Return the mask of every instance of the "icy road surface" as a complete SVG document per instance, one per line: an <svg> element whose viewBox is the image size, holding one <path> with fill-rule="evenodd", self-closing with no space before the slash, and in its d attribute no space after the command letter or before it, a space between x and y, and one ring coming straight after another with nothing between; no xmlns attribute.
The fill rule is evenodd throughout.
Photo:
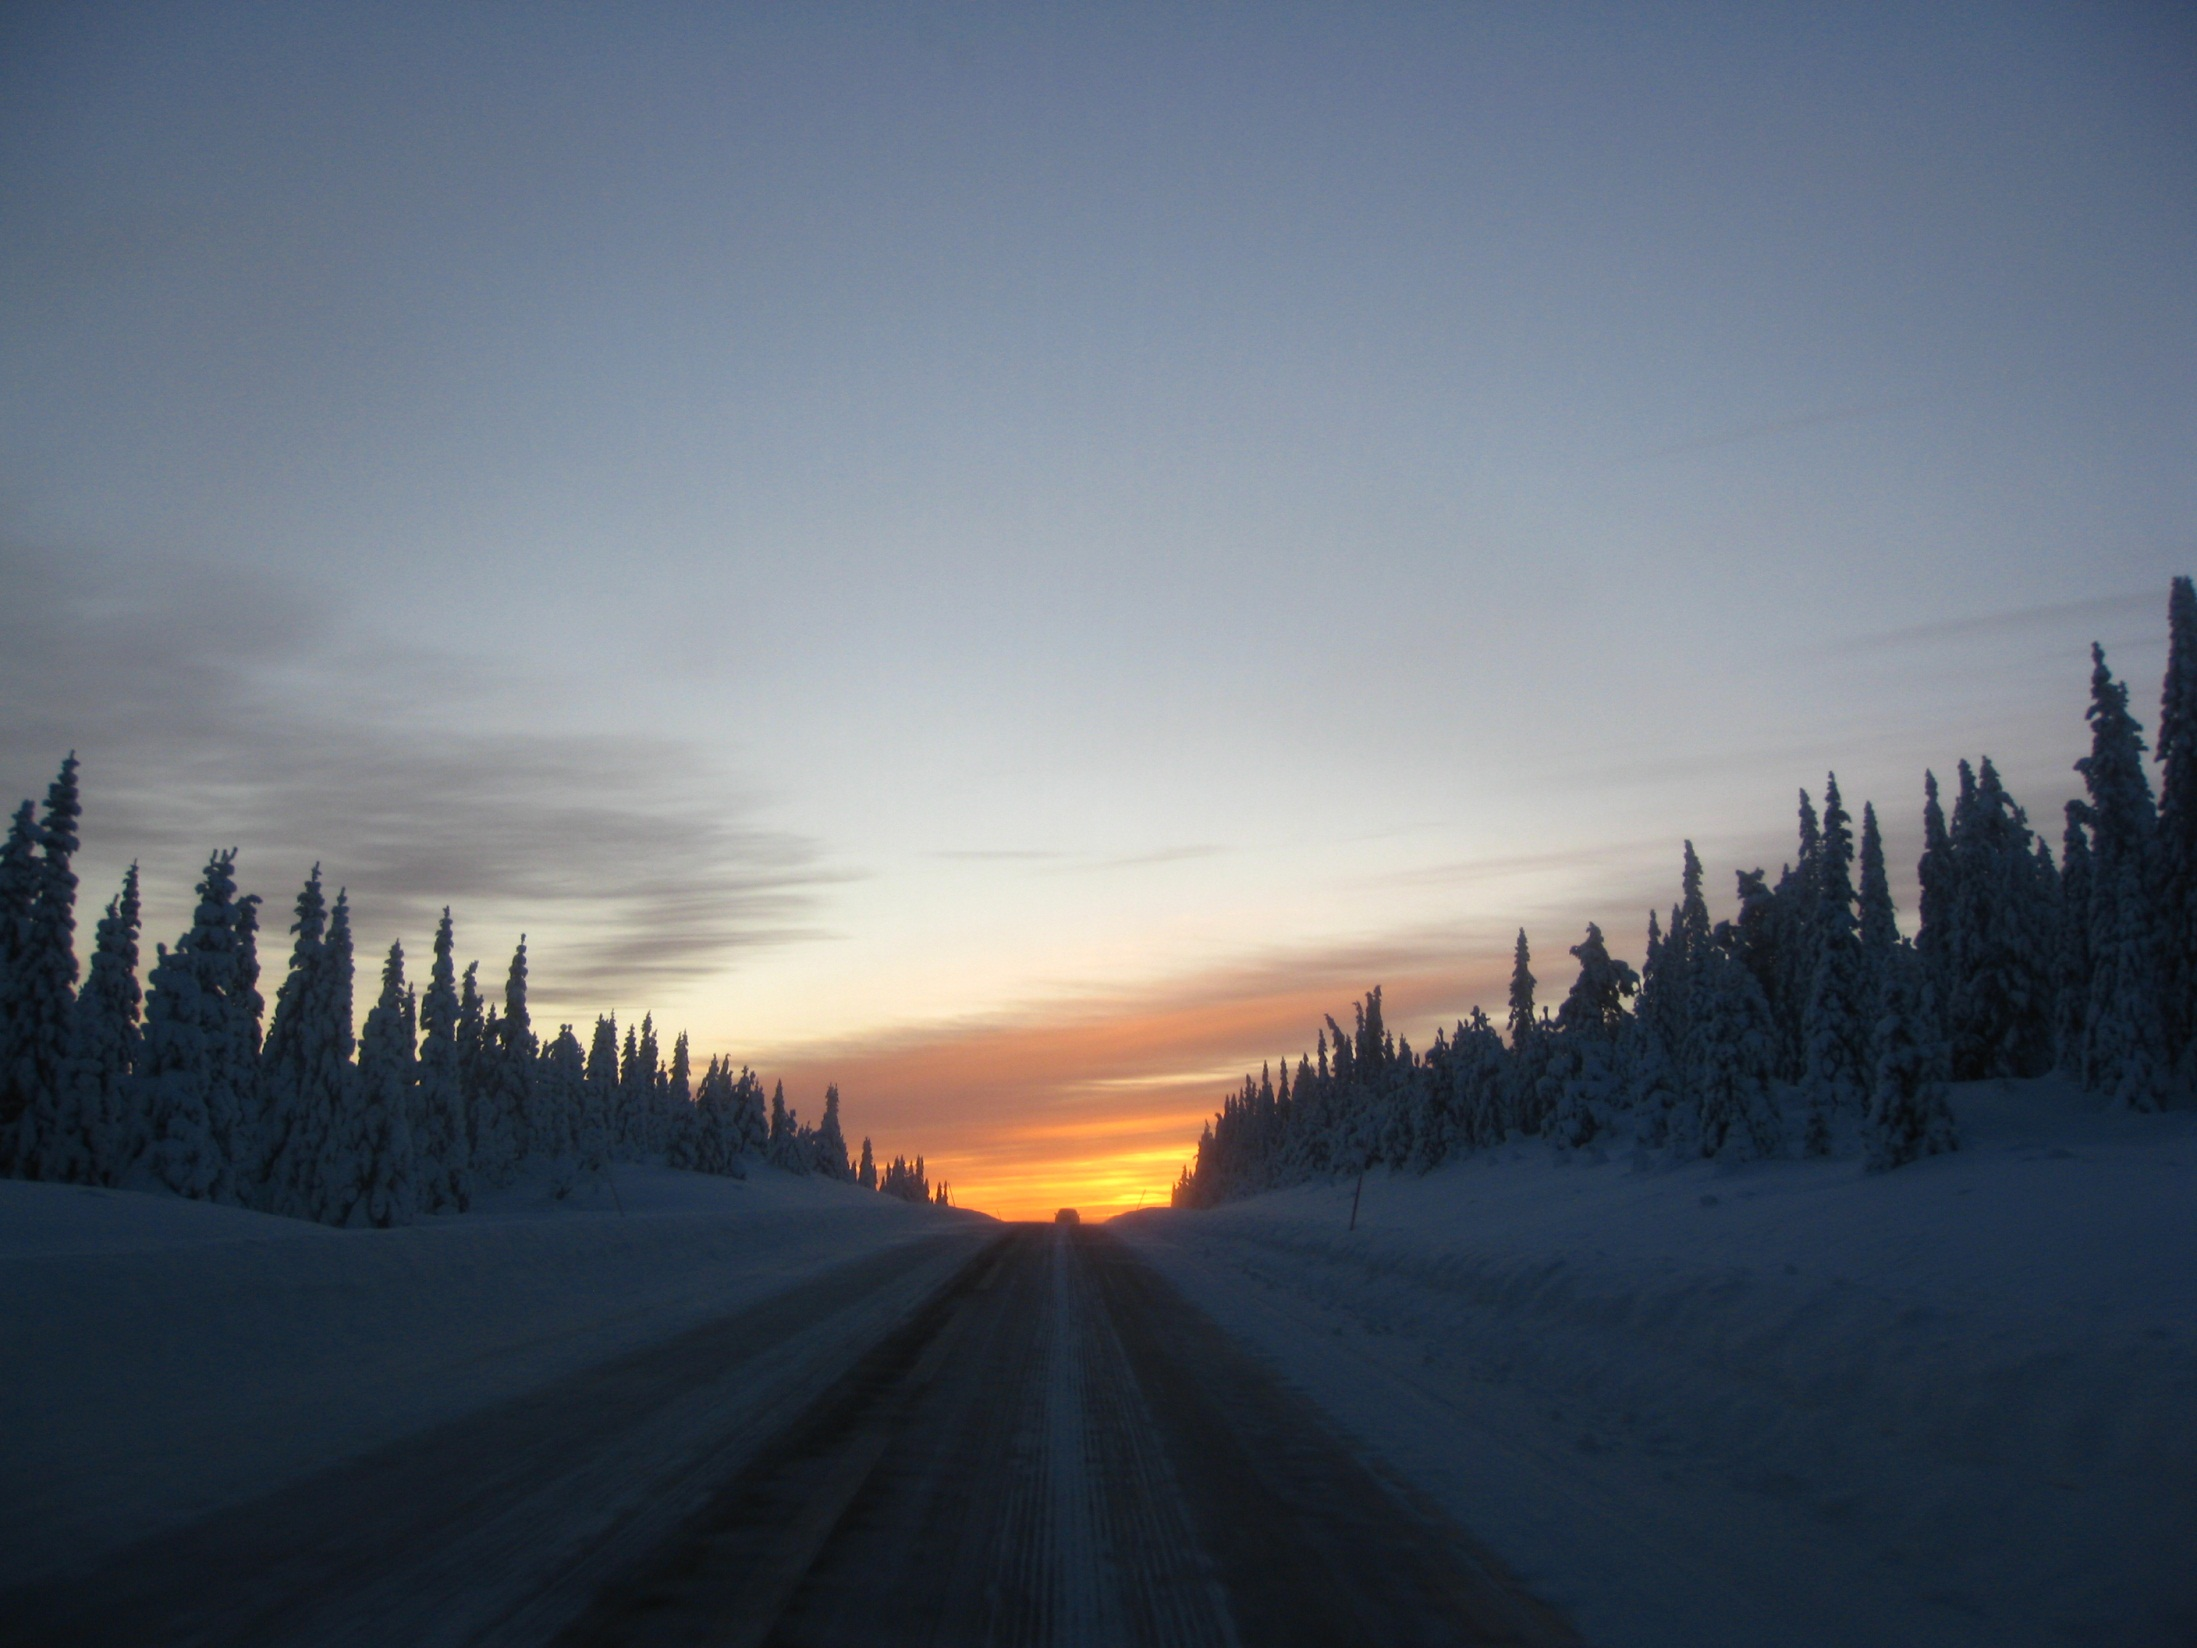
<svg viewBox="0 0 2197 1648"><path fill-rule="evenodd" d="M91 1643L1350 1644L1572 1643L1572 1634L1421 1498L1376 1476L1339 1445L1307 1401L1281 1385L1105 1230L1011 1226L931 1286L836 1377L798 1390L803 1363L937 1263L945 1242L912 1243L470 1419L424 1433L120 1554L97 1574L5 1597L0 1639ZM757 1383L789 1385L769 1430L758 1435Z"/></svg>

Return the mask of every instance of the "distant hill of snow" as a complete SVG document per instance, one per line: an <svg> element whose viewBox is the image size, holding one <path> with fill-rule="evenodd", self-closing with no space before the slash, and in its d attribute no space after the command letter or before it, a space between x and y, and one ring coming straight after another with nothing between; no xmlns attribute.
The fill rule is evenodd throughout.
<svg viewBox="0 0 2197 1648"><path fill-rule="evenodd" d="M1203 1211L1150 1211L1113 1224L1199 1303L1266 1353L1391 1470L1432 1496L1606 1648L1678 1645L2189 1643L2197 1629L2197 1115L2102 1113L2060 1078L1955 1086L1962 1149L1883 1175L1842 1159L1666 1166L1516 1145L1450 1163L1427 1176L1369 1174L1353 1233L1349 1178L1269 1193Z"/></svg>

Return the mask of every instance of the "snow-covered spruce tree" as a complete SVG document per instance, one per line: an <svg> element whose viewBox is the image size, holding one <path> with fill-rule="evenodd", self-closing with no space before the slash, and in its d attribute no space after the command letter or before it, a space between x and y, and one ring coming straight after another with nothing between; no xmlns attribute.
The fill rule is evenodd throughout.
<svg viewBox="0 0 2197 1648"><path fill-rule="evenodd" d="M2089 809L2083 801L2071 800L2066 803L2062 851L2060 917L2056 948L2055 1042L2058 1068L2080 1080L2088 1019L2091 983L2090 936L2094 884L2089 843Z"/></svg>
<svg viewBox="0 0 2197 1648"><path fill-rule="evenodd" d="M2110 677L2101 647L2093 646L2092 702L2086 714L2094 733L2091 753L2075 764L2087 784L2092 827L2090 953L2092 974L2081 1074L2086 1086L2131 1109L2161 1108L2169 1094L2166 1041L2158 988L2158 939L2147 892L2157 818L2143 765L2141 729L2127 711L2127 688Z"/></svg>
<svg viewBox="0 0 2197 1648"><path fill-rule="evenodd" d="M628 1025L625 1030L622 1048L619 1055L617 1089L610 1112L608 1130L612 1155L622 1159L631 1144L641 1133L645 1125L642 1108L646 1101L649 1083L644 1076L636 1028Z"/></svg>
<svg viewBox="0 0 2197 1648"><path fill-rule="evenodd" d="M318 1026L311 1034L325 1051L332 1073L323 1108L295 1144L297 1154L311 1148L311 1164L296 1175L310 1199L308 1217L338 1227L351 1221L365 1170L356 1156L367 1130L358 1113L363 1101L353 1057L356 1046L354 1023L355 962L347 892L339 888L316 967L319 978L312 997Z"/></svg>
<svg viewBox="0 0 2197 1648"><path fill-rule="evenodd" d="M1807 790L1798 791L1798 855L1795 863L1785 869L1769 899L1767 954L1758 953L1757 944L1735 936L1732 952L1755 972L1774 1024L1774 1075L1804 1084L1808 1081L1808 1011L1822 954L1825 854L1824 828ZM1742 918L1751 915L1742 889Z"/></svg>
<svg viewBox="0 0 2197 1648"><path fill-rule="evenodd" d="M461 1006L454 963L454 932L450 908L444 907L437 927L429 985L421 1002L417 1092L420 1125L414 1146L421 1212L464 1212L470 1205L470 1147L461 1064L460 1035Z"/></svg>
<svg viewBox="0 0 2197 1648"><path fill-rule="evenodd" d="M2160 991L2170 1049L2184 1085L2197 1087L2197 588L2189 577L2176 577L2172 583L2169 608L2169 660L2163 687L2156 756L2161 768L2156 839L2157 933L2160 961Z"/></svg>
<svg viewBox="0 0 2197 1648"><path fill-rule="evenodd" d="M1918 861L1918 930L1914 941L1918 956L1928 973L1939 1002L1945 1001L1954 978L1950 950L1950 915L1953 903L1956 872L1949 830L1940 799L1939 785L1933 772L1925 770L1924 849Z"/></svg>
<svg viewBox="0 0 2197 1648"><path fill-rule="evenodd" d="M149 981L144 1032L132 1084L133 1104L147 1117L148 1147L145 1164L150 1180L188 1198L234 1202L239 1199L235 1150L243 1096L252 1077L257 1036L256 989L248 989L240 951L249 939L251 901L236 898L233 849L213 853L199 886L193 925L171 951L162 946Z"/></svg>
<svg viewBox="0 0 2197 1648"><path fill-rule="evenodd" d="M637 1036L631 1044L632 1060L620 1069L626 1114L621 1132L621 1147L627 1160L660 1151L664 1117L663 1102L666 1084L652 1013L645 1013Z"/></svg>
<svg viewBox="0 0 2197 1648"><path fill-rule="evenodd" d="M1711 942L1695 977L1686 1082L1694 1102L1695 1118L1684 1142L1704 1156L1745 1159L1775 1155L1781 1144L1781 1124L1770 1084L1774 1069L1774 1025L1758 982L1724 943Z"/></svg>
<svg viewBox="0 0 2197 1648"><path fill-rule="evenodd" d="M512 1183L530 1140L532 1127L532 1079L537 1049L527 1002L528 982L526 942L522 934L509 968L501 1014L484 1027L482 1095L474 1108L473 1150L476 1182L500 1187Z"/></svg>
<svg viewBox="0 0 2197 1648"><path fill-rule="evenodd" d="M251 1171L250 1200L265 1210L300 1218L315 1218L319 1195L315 1180L325 1135L338 1110L348 1054L348 1024L336 1025L330 994L331 981L323 964L326 930L326 907L319 864L315 864L296 901L288 972L278 990L257 1073L257 1122Z"/></svg>
<svg viewBox="0 0 2197 1648"><path fill-rule="evenodd" d="M128 1088L139 1041L142 997L137 977L140 901L138 868L133 863L98 924L89 973L72 1009L68 1055L63 1066L64 1113L55 1134L54 1177L103 1186L119 1185L146 1145Z"/></svg>
<svg viewBox="0 0 2197 1648"><path fill-rule="evenodd" d="M0 1115L14 1118L8 1135L0 1138L0 1157L13 1155L15 1172L25 1177L64 1178L71 1153L62 1139L64 1099L62 1085L78 966L74 945L74 905L77 882L71 866L78 843L79 798L76 757L71 751L49 789L39 833L40 854L27 931L9 977L9 1015L13 1022L13 1060L0 1075Z"/></svg>
<svg viewBox="0 0 2197 1648"><path fill-rule="evenodd" d="M1629 965L1610 956L1599 926L1590 922L1584 940L1570 951L1580 965L1578 974L1556 1017L1558 1035L1551 1057L1557 1088L1555 1111L1549 1129L1552 1142L1566 1148L1578 1148L1610 1130L1625 1096L1617 1046L1630 1018L1624 1004L1638 992L1639 977Z"/></svg>
<svg viewBox="0 0 2197 1648"><path fill-rule="evenodd" d="M862 1141L859 1166L857 1172L857 1181L864 1189L874 1191L878 1188L878 1174L871 1140L866 1135Z"/></svg>
<svg viewBox="0 0 2197 1648"><path fill-rule="evenodd" d="M1962 762L1962 788L1949 837L1956 869L1947 920L1950 994L1942 999L1955 1079L2028 1076L2051 1068L2051 1029L2055 997L2053 907L2058 891L2048 862L2041 870L2024 812L2006 793L1994 764L1986 757L1976 775Z"/></svg>
<svg viewBox="0 0 2197 1648"><path fill-rule="evenodd" d="M1534 1010L1536 980L1530 969L1530 951L1526 934L1521 928L1514 946L1514 964L1508 992L1507 1028L1510 1054L1506 1063L1507 1129L1526 1135L1538 1135L1555 1105L1549 1069L1552 1048L1545 1044Z"/></svg>
<svg viewBox="0 0 2197 1648"><path fill-rule="evenodd" d="M14 1172L14 1143L22 1121L21 1097L15 1090L13 1075L19 1064L25 1038L18 995L39 887L38 831L32 802L25 799L15 813L0 853L0 1172Z"/></svg>
<svg viewBox="0 0 2197 1648"><path fill-rule="evenodd" d="M1910 945L1902 943L1893 952L1884 971L1874 1036L1874 1080L1864 1133L1865 1163L1871 1171L1889 1170L1922 1156L1956 1149L1957 1135L1945 1088L1950 1067L1931 994L1928 970Z"/></svg>
<svg viewBox="0 0 2197 1648"><path fill-rule="evenodd" d="M552 1193L559 1198L570 1195L584 1171L601 1171L600 1151L590 1166L583 1137L587 1130L587 1056L570 1024L562 1024L557 1035L542 1047L534 1074L533 1099L537 1122L535 1156L558 1164L552 1176Z"/></svg>
<svg viewBox="0 0 2197 1648"><path fill-rule="evenodd" d="M584 1171L599 1174L611 1159L621 1103L619 1031L614 1016L597 1017L587 1056L584 1095L573 1140Z"/></svg>
<svg viewBox="0 0 2197 1648"><path fill-rule="evenodd" d="M1804 1073L1807 1107L1802 1146L1810 1154L1828 1153L1834 1116L1844 1113L1858 1117L1865 1109L1869 1091L1868 1054L1871 1008L1865 997L1865 972L1855 916L1852 880L1853 839L1834 773L1827 780L1813 882L1814 904L1812 928L1815 954L1810 990L1803 1017Z"/></svg>
<svg viewBox="0 0 2197 1648"><path fill-rule="evenodd" d="M796 1158L798 1121L796 1115L785 1105L782 1081L774 1084L770 1102L769 1133L765 1148L765 1156L770 1165L790 1170L800 1170Z"/></svg>
<svg viewBox="0 0 2197 1648"><path fill-rule="evenodd" d="M1896 908L1890 891L1881 833L1872 804L1865 803L1860 843L1858 904L1859 912L1858 935L1862 953L1864 1001L1876 1001L1885 971L1900 942Z"/></svg>
<svg viewBox="0 0 2197 1648"><path fill-rule="evenodd" d="M850 1162L840 1117L840 1093L835 1083L827 1086L822 1120L818 1130L815 1146L817 1169L824 1177L837 1182L850 1182L855 1174Z"/></svg>
<svg viewBox="0 0 2197 1648"><path fill-rule="evenodd" d="M343 1157L356 1176L336 1187L336 1200L345 1204L342 1222L379 1228L412 1223L417 1205L412 1139L408 1119L416 1070L416 1052L407 1004L401 944L393 943L385 963L380 994L368 1015L360 1041L356 1078L358 1098L347 1110L353 1133Z"/></svg>

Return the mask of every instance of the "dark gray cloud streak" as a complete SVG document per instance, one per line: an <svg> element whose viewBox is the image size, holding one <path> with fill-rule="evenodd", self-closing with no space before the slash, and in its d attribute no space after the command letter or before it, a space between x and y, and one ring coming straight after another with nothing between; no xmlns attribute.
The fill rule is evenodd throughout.
<svg viewBox="0 0 2197 1648"><path fill-rule="evenodd" d="M622 1000L713 968L740 949L812 936L814 892L831 877L806 839L757 826L737 791L687 746L656 736L497 731L478 712L499 688L442 656L333 641L330 602L298 581L156 562L48 554L0 544L0 766L28 791L73 747L86 763L89 847L163 862L225 844L244 847L247 884L285 912L291 889L266 884L267 874L319 860L377 930L399 929L422 952L438 908L556 935L534 953L546 996Z"/></svg>

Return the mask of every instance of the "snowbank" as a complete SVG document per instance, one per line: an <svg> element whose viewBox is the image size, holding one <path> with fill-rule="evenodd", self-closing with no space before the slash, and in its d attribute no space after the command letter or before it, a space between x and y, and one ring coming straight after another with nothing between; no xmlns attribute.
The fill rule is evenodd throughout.
<svg viewBox="0 0 2197 1648"><path fill-rule="evenodd" d="M161 1196L0 1180L0 1586L91 1561L126 1542L268 1490L347 1455L525 1391L781 1291L834 1265L894 1246L986 1224L979 1215L915 1206L848 1186L758 1169L747 1181L623 1165L613 1180L622 1213L602 1186L560 1203L529 1181L471 1214L392 1231L346 1231Z"/></svg>
<svg viewBox="0 0 2197 1648"><path fill-rule="evenodd" d="M1382 1461L1432 1494L1602 1644L2190 1642L2197 1634L2197 1116L2094 1115L2057 1080L1955 1089L1965 1148L1880 1177L1842 1161L1668 1168L1554 1159L1539 1147L1456 1163L1424 1178L1369 1177L1355 1234L1347 1231L1351 1185L1304 1186L1201 1213L1158 1212L1115 1223L1211 1313L1262 1348Z"/></svg>

